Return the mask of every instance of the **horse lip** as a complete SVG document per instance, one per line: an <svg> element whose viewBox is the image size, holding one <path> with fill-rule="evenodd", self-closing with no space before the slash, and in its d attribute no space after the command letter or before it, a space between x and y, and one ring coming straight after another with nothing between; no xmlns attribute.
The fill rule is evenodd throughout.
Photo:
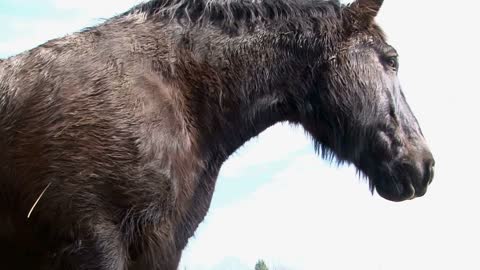
<svg viewBox="0 0 480 270"><path fill-rule="evenodd" d="M428 185L424 186L420 185L415 188L415 186L413 186L415 191L415 197L413 198L418 198L424 196L426 193L428 189Z"/></svg>
<svg viewBox="0 0 480 270"><path fill-rule="evenodd" d="M400 184L402 187L400 191L397 187L398 192L394 192L397 194L386 194L380 191L379 193L378 185L377 188L377 193L384 198L391 201L396 202L400 202L410 200L412 200L423 195L417 196L419 195L413 183L409 182L400 183L396 182L397 183L393 183L398 187Z"/></svg>
<svg viewBox="0 0 480 270"><path fill-rule="evenodd" d="M414 185L410 181L410 183L404 185L404 190L403 190L405 195L410 194L399 201L401 201L412 200L416 198L417 198L417 191ZM404 195L402 194L398 195L400 196Z"/></svg>
<svg viewBox="0 0 480 270"><path fill-rule="evenodd" d="M409 183L409 187L411 191L412 190L413 191L411 196L405 200L411 200L417 198L417 192L413 184L411 183Z"/></svg>

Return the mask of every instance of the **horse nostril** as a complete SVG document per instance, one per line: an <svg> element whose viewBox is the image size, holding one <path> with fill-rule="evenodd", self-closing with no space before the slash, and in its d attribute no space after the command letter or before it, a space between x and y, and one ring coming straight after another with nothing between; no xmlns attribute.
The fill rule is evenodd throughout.
<svg viewBox="0 0 480 270"><path fill-rule="evenodd" d="M429 159L425 162L425 166L424 170L425 170L424 182L426 185L430 185L433 180L434 174L435 161L432 157L431 159Z"/></svg>

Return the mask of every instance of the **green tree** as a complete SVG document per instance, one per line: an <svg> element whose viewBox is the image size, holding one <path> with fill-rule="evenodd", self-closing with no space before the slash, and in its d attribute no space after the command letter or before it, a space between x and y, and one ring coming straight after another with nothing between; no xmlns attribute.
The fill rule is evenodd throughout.
<svg viewBox="0 0 480 270"><path fill-rule="evenodd" d="M256 264L255 266L255 270L268 270L268 268L264 261L263 260L259 260Z"/></svg>

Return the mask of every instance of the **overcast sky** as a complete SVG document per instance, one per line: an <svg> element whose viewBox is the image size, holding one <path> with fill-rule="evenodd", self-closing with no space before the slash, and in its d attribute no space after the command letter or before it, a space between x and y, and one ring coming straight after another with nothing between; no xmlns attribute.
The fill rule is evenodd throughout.
<svg viewBox="0 0 480 270"><path fill-rule="evenodd" d="M256 260L262 258L278 269L304 270L319 269L413 270L436 269L480 269L480 214L479 140L479 44L479 26L476 1L416 0L386 1L378 19L400 55L400 76L405 94L419 121L436 159L436 177L426 197L403 203L391 203L369 193L367 184L357 178L352 168L331 166L315 155L312 146L301 129L278 125L268 130L242 148L222 168L211 210L184 253L182 264L190 270L220 270L232 266L231 270L252 269ZM45 41L91 25L122 11L138 2L134 0L99 1L89 0L0 0L0 57L6 57L33 47Z"/></svg>

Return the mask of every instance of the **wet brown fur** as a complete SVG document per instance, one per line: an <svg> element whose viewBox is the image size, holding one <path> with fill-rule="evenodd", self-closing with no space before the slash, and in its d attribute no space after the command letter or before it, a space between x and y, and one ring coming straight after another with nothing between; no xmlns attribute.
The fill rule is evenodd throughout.
<svg viewBox="0 0 480 270"><path fill-rule="evenodd" d="M317 134L322 125L334 127L315 110L323 100L322 91L327 85L324 77L332 59L354 34L358 40L374 39L384 43L383 33L367 18L360 18L336 1L266 0L255 4L249 1L153 0L96 26L63 38L50 41L36 48L0 62L0 269L176 269L183 249L208 210L218 172L223 162L242 144L275 123L283 121L304 125L324 151L335 153L338 159L356 163L355 151L337 138L340 133ZM28 219L27 215L40 193L50 184ZM362 135L346 125L334 129Z"/></svg>

